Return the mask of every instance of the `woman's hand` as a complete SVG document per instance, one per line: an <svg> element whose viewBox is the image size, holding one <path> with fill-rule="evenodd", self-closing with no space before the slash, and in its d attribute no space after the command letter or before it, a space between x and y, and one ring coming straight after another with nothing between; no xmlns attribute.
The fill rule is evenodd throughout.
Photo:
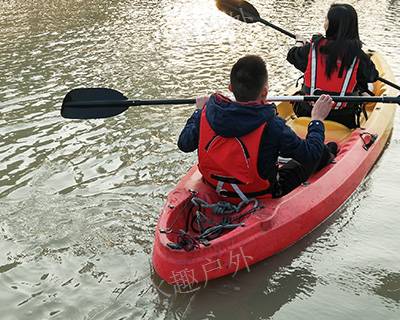
<svg viewBox="0 0 400 320"><path fill-rule="evenodd" d="M296 35L296 41L295 46L300 47L304 46L305 45L307 41L304 37L300 35Z"/></svg>
<svg viewBox="0 0 400 320"><path fill-rule="evenodd" d="M196 108L198 109L202 109L207 102L208 102L209 98L209 96L205 96L201 97L197 97L196 100Z"/></svg>

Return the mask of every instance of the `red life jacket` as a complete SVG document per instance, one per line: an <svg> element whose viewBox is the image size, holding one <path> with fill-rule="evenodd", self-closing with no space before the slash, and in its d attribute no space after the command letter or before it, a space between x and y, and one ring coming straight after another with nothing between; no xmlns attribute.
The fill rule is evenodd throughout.
<svg viewBox="0 0 400 320"><path fill-rule="evenodd" d="M198 166L205 182L214 187L220 195L227 197L241 198L244 202L250 198L270 195L269 189L270 185L269 181L261 178L258 172L258 158L261 139L262 135L267 124L263 124L255 130L245 136L228 138L217 135L208 122L206 115L206 106L202 111L200 126L200 133L198 153L198 158L199 162Z"/></svg>
<svg viewBox="0 0 400 320"><path fill-rule="evenodd" d="M339 75L340 64L337 70L333 71L329 79L326 74L326 56L319 51L320 47L326 44L328 40L324 38L313 38L311 42L311 46L308 59L308 64L304 76L305 93L308 94L313 95L316 90L327 94L343 96L352 94L357 84L357 75L359 64L359 59L355 57L349 69L344 71L341 78ZM346 107L347 103L337 103L332 109L342 109Z"/></svg>

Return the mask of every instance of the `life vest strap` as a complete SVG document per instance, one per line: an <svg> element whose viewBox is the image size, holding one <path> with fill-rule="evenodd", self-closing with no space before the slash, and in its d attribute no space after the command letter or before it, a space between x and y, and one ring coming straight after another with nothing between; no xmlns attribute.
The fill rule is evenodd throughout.
<svg viewBox="0 0 400 320"><path fill-rule="evenodd" d="M319 70L317 70L319 56L318 51L319 45L313 41L311 47L311 53L310 57L311 61L311 67L310 71L311 73L309 94L314 96L316 91L322 91L317 87L317 77ZM336 93L340 96L345 96L347 92L354 72L358 59L357 57L354 57L352 64L346 72L341 88L340 92ZM347 105L346 103L338 102L332 109L340 109Z"/></svg>
<svg viewBox="0 0 400 320"><path fill-rule="evenodd" d="M246 196L240 189L237 184L233 183L229 183L229 184L235 192L237 195L243 202L248 203L249 201L249 200ZM219 195L223 195L221 194L227 190L222 189L225 183L224 181L218 181L218 183L216 189L216 190Z"/></svg>
<svg viewBox="0 0 400 320"><path fill-rule="evenodd" d="M314 91L314 95L319 95L326 94L332 96L339 96L340 94L339 92L335 92L331 91L321 90L318 89ZM304 84L303 85L301 89L300 94L305 95L311 95L310 92L310 87L309 87ZM359 94L358 90L354 92L345 94L344 96L358 96ZM351 103L349 104L354 104L355 103ZM346 103L348 104L350 103Z"/></svg>
<svg viewBox="0 0 400 320"><path fill-rule="evenodd" d="M312 45L311 66L311 82L310 95L314 95L314 91L316 90L317 69L317 56L316 45L313 41Z"/></svg>
<svg viewBox="0 0 400 320"><path fill-rule="evenodd" d="M241 181L233 177L228 177L219 175L211 174L211 178L217 180L217 181L221 181L225 183L234 184L244 184Z"/></svg>
<svg viewBox="0 0 400 320"><path fill-rule="evenodd" d="M345 96L351 79L355 65L357 61L357 57L355 57L350 68L347 71L346 75L342 88L340 95L341 96ZM342 102L338 102L334 108L335 109L340 109L340 108L343 104Z"/></svg>
<svg viewBox="0 0 400 320"><path fill-rule="evenodd" d="M225 190L220 187L220 192L218 192L218 185L216 186L203 178L203 181L208 185L217 191L218 194L224 197L235 198L241 198L235 190L235 192L231 191ZM247 193L242 192L248 200L249 199L250 199L262 196L269 195L272 197L272 192L271 188L268 188L268 189ZM222 183L222 187L223 186L224 183ZM234 188L233 185L232 188Z"/></svg>
<svg viewBox="0 0 400 320"><path fill-rule="evenodd" d="M238 186L237 184L231 184L231 185L233 189L239 196L241 200L247 203L249 202L249 200L246 196L241 190Z"/></svg>

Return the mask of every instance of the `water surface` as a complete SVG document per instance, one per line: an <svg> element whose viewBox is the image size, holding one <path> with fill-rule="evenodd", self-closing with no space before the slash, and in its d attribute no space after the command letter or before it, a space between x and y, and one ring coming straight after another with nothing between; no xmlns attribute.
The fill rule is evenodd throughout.
<svg viewBox="0 0 400 320"><path fill-rule="evenodd" d="M59 111L61 100L68 90L80 87L112 87L132 98L188 98L227 89L230 66L241 56L250 53L261 54L268 62L272 94L281 94L300 74L284 60L292 40L261 25L244 25L219 13L211 0L145 0L1 1L0 12L0 312L2 319L365 319L396 319L400 318L399 215L400 138L398 116L390 144L373 171L342 209L315 232L285 252L236 275L211 282L206 287L191 294L177 294L153 274L150 259L156 221L165 196L195 161L195 156L178 152L176 141L181 129L194 106L136 107L115 118L103 120L77 121L61 119ZM399 79L400 2L396 1L361 1L350 1L359 11L362 39L367 46L383 53ZM308 36L321 30L329 3L319 0L254 1L264 18L293 32Z"/></svg>

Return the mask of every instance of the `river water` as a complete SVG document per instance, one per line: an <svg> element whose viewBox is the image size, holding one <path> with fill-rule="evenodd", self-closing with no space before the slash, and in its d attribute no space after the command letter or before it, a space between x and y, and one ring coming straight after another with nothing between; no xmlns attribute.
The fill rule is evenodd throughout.
<svg viewBox="0 0 400 320"><path fill-rule="evenodd" d="M241 56L251 52L262 55L268 62L272 94L282 93L300 74L284 60L292 40L262 25L244 25L216 11L212 0L108 0L2 0L0 8L0 319L354 319L400 319L400 220L399 179L400 137L398 116L390 144L374 169L350 200L316 231L286 251L243 272L208 283L207 287L190 293L180 293L162 283L151 269L151 251L158 214L166 195L194 162L196 156L180 153L176 146L177 136L194 106L140 107L131 108L122 115L104 120L77 121L60 118L60 107L63 96L71 89L81 87L108 87L118 89L132 98L188 98L227 88L230 66ZM359 12L361 35L366 47L382 51L400 81L400 0L360 0L351 2ZM318 0L253 1L263 17L291 31L307 36L321 31L329 2Z"/></svg>

